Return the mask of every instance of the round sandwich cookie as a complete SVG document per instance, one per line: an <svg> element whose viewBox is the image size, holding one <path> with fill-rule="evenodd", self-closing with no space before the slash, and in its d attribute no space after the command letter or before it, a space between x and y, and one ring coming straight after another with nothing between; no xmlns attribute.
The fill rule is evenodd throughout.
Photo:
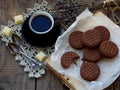
<svg viewBox="0 0 120 90"><path fill-rule="evenodd" d="M101 33L99 31L95 30L89 30L85 32L82 36L82 42L83 42L85 46L89 47L93 47L98 46L101 42Z"/></svg>
<svg viewBox="0 0 120 90"><path fill-rule="evenodd" d="M71 46L72 47L75 49L80 49L84 47L84 44L82 42L82 38L83 32L79 31L75 31L71 33L69 37L69 43Z"/></svg>
<svg viewBox="0 0 120 90"><path fill-rule="evenodd" d="M93 29L96 30L97 30L101 33L102 37L102 41L107 40L109 40L110 36L110 32L109 31L106 27L102 26L97 26Z"/></svg>
<svg viewBox="0 0 120 90"><path fill-rule="evenodd" d="M70 51L68 52L66 52L62 55L61 60L61 64L63 68L69 68L70 64L74 63L78 58L80 58L78 54L76 52Z"/></svg>
<svg viewBox="0 0 120 90"><path fill-rule="evenodd" d="M115 57L118 53L119 51L117 46L114 42L106 40L107 41L103 41L100 45L99 49L103 56L104 55L106 57L111 58Z"/></svg>
<svg viewBox="0 0 120 90"><path fill-rule="evenodd" d="M100 69L98 65L95 63L85 61L85 63L84 61L80 69L80 74L82 78L88 81L93 81L97 79L100 73Z"/></svg>
<svg viewBox="0 0 120 90"><path fill-rule="evenodd" d="M99 52L99 49L95 48L85 48L83 52L83 59L87 61L94 62L98 62L101 58L101 56Z"/></svg>

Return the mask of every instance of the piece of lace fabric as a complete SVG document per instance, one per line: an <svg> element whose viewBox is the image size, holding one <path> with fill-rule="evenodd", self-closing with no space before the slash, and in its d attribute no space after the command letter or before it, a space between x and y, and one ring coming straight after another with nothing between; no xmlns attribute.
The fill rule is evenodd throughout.
<svg viewBox="0 0 120 90"><path fill-rule="evenodd" d="M35 70L31 68L29 63L27 59L20 55L16 55L15 58L16 61L20 61L20 65L24 66L24 71L27 72L28 72L28 76L30 77L34 77L37 78L41 77L41 75L45 74L45 69L39 69ZM48 57L54 50L54 46L52 46L44 48L40 48L32 46L27 43L23 40L23 44L22 45L24 49L25 49L27 54L31 57L33 58L38 52L39 54L39 51L43 51ZM23 13L24 18L26 21L26 17L27 18L35 12L40 10L50 12L50 11L52 7L44 0L43 1L41 4L34 4L34 7L32 8L28 8L26 13ZM8 23L7 27L8 25L8 27L13 29L15 34L16 34L21 37L21 34L22 24L18 25L16 25L13 21L9 20ZM7 38L8 37L5 37L1 34L3 29L5 26L6 25L1 25L0 30L1 28L0 33L1 38L2 36L2 42L3 40L6 44L6 47L8 42L12 42L12 41L11 37Z"/></svg>

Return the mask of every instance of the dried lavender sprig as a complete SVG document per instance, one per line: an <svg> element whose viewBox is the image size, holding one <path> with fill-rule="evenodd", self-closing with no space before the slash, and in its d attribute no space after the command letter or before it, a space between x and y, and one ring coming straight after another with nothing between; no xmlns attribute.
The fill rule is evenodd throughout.
<svg viewBox="0 0 120 90"><path fill-rule="evenodd" d="M57 2L54 9L52 10L56 16L58 21L64 25L62 26L68 26L72 23L74 23L72 22L76 19L76 15L77 17L86 7L87 6L91 11L95 11L101 9L103 9L103 1L101 4L101 2L96 4L96 2L94 2L94 7L88 3L82 4L84 3L80 4L82 3L78 4L77 4L72 0L59 0L61 1L57 0L59 1ZM104 8L108 8L106 7L108 6L104 7Z"/></svg>

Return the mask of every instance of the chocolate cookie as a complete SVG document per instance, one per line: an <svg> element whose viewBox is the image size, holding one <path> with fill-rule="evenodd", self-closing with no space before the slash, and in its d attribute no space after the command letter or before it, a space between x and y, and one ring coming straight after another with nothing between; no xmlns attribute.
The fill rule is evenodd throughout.
<svg viewBox="0 0 120 90"><path fill-rule="evenodd" d="M93 81L97 79L100 73L100 69L98 65L96 63L88 62L83 62L83 63L80 69L80 74L82 78L88 81Z"/></svg>
<svg viewBox="0 0 120 90"><path fill-rule="evenodd" d="M83 32L79 31L75 31L71 33L69 37L69 42L71 46L72 47L76 49L80 49L84 47L84 46L82 42L82 38Z"/></svg>
<svg viewBox="0 0 120 90"><path fill-rule="evenodd" d="M102 37L102 41L107 40L109 40L110 36L110 32L109 31L106 27L102 26L98 26L93 29L96 30L97 30L101 33Z"/></svg>
<svg viewBox="0 0 120 90"><path fill-rule="evenodd" d="M99 31L95 30L89 30L85 32L82 36L82 42L83 42L85 46L89 47L93 47L98 46L101 42L101 33Z"/></svg>
<svg viewBox="0 0 120 90"><path fill-rule="evenodd" d="M106 40L107 41L103 41L100 45L99 49L101 53L105 56L109 58L113 58L114 57L118 54L119 51L117 46L114 42Z"/></svg>
<svg viewBox="0 0 120 90"><path fill-rule="evenodd" d="M70 51L65 53L64 53L61 58L61 64L63 68L69 68L70 64L74 63L79 57L79 56L76 52Z"/></svg>
<svg viewBox="0 0 120 90"><path fill-rule="evenodd" d="M83 54L83 59L91 62L96 62L100 60L101 58L101 56L98 49L96 48L85 48Z"/></svg>

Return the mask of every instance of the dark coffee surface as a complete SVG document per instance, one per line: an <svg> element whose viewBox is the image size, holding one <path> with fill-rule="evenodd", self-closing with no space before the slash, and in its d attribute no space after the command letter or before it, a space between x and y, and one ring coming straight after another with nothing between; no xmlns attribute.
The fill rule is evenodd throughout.
<svg viewBox="0 0 120 90"><path fill-rule="evenodd" d="M41 34L40 36L40 34L36 34L30 30L28 23L29 19L30 18L26 19L26 20L23 25L22 28L22 35L23 37L26 41L27 42L31 45L41 47L51 46L52 45L56 42L57 38L61 33L60 24L59 23L55 23L53 29L49 32L45 34Z"/></svg>
<svg viewBox="0 0 120 90"><path fill-rule="evenodd" d="M34 30L38 32L44 32L48 30L49 30L50 26L51 28L52 23L50 19L51 18L46 17L48 16L38 15L40 16L36 16L35 19L34 17L31 23L31 25Z"/></svg>

